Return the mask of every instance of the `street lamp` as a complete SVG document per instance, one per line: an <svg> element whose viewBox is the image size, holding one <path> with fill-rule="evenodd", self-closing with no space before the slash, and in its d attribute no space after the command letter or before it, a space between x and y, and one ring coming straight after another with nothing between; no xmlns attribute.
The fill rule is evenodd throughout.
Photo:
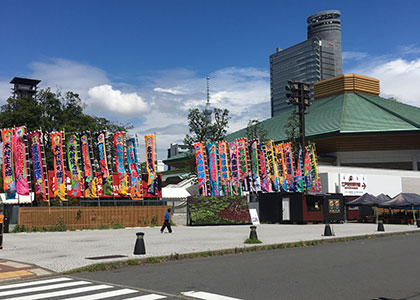
<svg viewBox="0 0 420 300"><path fill-rule="evenodd" d="M303 149L305 146L305 120L304 116L305 116L306 107L311 105L310 98L310 89L309 84L299 81L295 81L289 80L285 87L286 91L286 100L287 104L292 105L297 105L299 109L300 127L301 144Z"/></svg>

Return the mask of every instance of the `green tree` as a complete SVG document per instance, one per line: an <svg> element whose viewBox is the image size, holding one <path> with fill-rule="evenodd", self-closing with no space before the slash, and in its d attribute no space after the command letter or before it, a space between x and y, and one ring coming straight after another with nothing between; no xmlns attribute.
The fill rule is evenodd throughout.
<svg viewBox="0 0 420 300"><path fill-rule="evenodd" d="M221 109L215 108L213 111L215 122L212 124L206 117L203 111L196 108L189 110L188 119L189 132L184 139L184 143L192 149L192 145L197 142L201 142L205 144L218 141L223 140L227 132L229 118L229 111L226 109Z"/></svg>
<svg viewBox="0 0 420 300"><path fill-rule="evenodd" d="M214 116L215 122L211 123L206 117L203 111L196 108L189 110L188 119L189 132L184 139L184 143L189 149L186 154L186 159L189 161L188 166L189 172L196 173L193 146L194 143L201 142L205 145L211 142L215 142L223 140L227 132L229 118L229 111L226 109L222 109L214 108L213 112Z"/></svg>
<svg viewBox="0 0 420 300"><path fill-rule="evenodd" d="M96 132L106 128L109 133L125 132L133 126L129 124L122 124L111 121L105 118L88 115L82 112L86 106L78 94L71 92L67 92L63 94L59 91L53 93L50 88L39 91L36 97L20 98L8 98L5 104L0 107L0 128L7 128L25 125L28 132L40 129L44 131L44 140L47 163L48 168L51 169L53 164L51 145L48 132L64 130L67 132L76 132L87 131Z"/></svg>
<svg viewBox="0 0 420 300"><path fill-rule="evenodd" d="M264 126L263 126L259 120L255 119L251 120L250 119L246 128L246 132L245 135L248 140L258 139L260 143L264 143L268 141L268 133Z"/></svg>

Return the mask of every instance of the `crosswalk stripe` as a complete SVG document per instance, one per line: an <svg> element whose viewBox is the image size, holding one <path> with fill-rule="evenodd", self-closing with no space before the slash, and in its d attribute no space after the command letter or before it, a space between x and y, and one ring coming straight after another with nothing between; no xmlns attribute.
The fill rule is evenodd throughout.
<svg viewBox="0 0 420 300"><path fill-rule="evenodd" d="M181 294L191 297L206 300L241 300L241 299L229 297L221 295L210 293L204 292L200 292L191 291L187 292L181 292Z"/></svg>
<svg viewBox="0 0 420 300"><path fill-rule="evenodd" d="M122 289L115 291L105 292L97 294L83 296L67 298L61 300L90 300L103 299L111 297L119 296L133 293L138 292L137 290L127 289Z"/></svg>
<svg viewBox="0 0 420 300"><path fill-rule="evenodd" d="M67 290L52 292L40 294L36 294L32 295L19 297L17 298L13 298L13 300L30 300L45 299L53 297L57 297L72 294L82 293L92 291L110 288L112 288L112 286L106 285L93 285L95 286L91 286L80 288Z"/></svg>
<svg viewBox="0 0 420 300"><path fill-rule="evenodd" d="M0 290L25 287L34 285L38 285L42 284L59 282L63 281L67 281L72 280L72 279L65 277L61 277L63 278L57 278L45 280L35 281L28 282L15 284L3 285L0 286Z"/></svg>
<svg viewBox="0 0 420 300"><path fill-rule="evenodd" d="M1 295L2 296L16 295L26 293L42 291L56 289L63 288L80 285L87 284L92 284L91 282L85 281L76 281L72 282L64 283L50 285L37 287L28 288L15 290L7 291L2 292Z"/></svg>
<svg viewBox="0 0 420 300"><path fill-rule="evenodd" d="M127 300L154 300L163 299L167 297L165 296L154 294L150 294L148 295L140 296L132 298L124 299Z"/></svg>

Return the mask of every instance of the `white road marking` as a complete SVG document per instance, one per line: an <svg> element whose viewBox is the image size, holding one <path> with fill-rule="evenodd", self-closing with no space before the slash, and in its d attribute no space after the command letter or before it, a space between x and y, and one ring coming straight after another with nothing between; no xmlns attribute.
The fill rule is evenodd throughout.
<svg viewBox="0 0 420 300"><path fill-rule="evenodd" d="M3 285L0 286L0 290L25 287L34 285L38 285L42 284L59 282L64 281L68 281L73 279L70 278L63 277L61 278L57 278L45 280L35 281L28 282L15 284Z"/></svg>
<svg viewBox="0 0 420 300"><path fill-rule="evenodd" d="M72 282L64 283L37 287L21 289L9 291L5 291L1 293L1 296L17 295L19 294L35 292L49 290L63 288L80 285L87 284L91 284L91 282L85 281L76 281Z"/></svg>
<svg viewBox="0 0 420 300"><path fill-rule="evenodd" d="M148 295L140 296L132 298L124 299L125 300L154 300L163 299L167 297L165 296L154 294L150 294Z"/></svg>
<svg viewBox="0 0 420 300"><path fill-rule="evenodd" d="M62 296L71 294L75 294L80 293L98 290L112 288L112 286L106 285L93 285L95 286L91 286L80 288L67 290L52 292L47 293L37 294L15 298L12 299L15 300L30 300L45 299L49 298Z"/></svg>
<svg viewBox="0 0 420 300"><path fill-rule="evenodd" d="M90 300L103 299L111 297L119 296L129 294L138 292L137 290L127 289L122 289L114 291L113 291L96 294L89 295L76 297L66 298L62 300Z"/></svg>
<svg viewBox="0 0 420 300"><path fill-rule="evenodd" d="M200 292L191 291L187 292L181 292L183 295L195 298L206 300L241 300L241 299L230 297L225 296L211 293L204 292Z"/></svg>

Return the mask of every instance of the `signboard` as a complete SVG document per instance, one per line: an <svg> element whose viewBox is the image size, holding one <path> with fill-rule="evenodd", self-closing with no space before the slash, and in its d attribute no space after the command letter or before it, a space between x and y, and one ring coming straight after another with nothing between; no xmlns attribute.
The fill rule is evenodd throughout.
<svg viewBox="0 0 420 300"><path fill-rule="evenodd" d="M249 209L249 211L251 219L253 225L259 225L260 223L257 211L256 209Z"/></svg>
<svg viewBox="0 0 420 300"><path fill-rule="evenodd" d="M340 173L339 176L339 193L341 193L345 196L360 196L367 192L368 192L366 175L360 174L346 174Z"/></svg>

